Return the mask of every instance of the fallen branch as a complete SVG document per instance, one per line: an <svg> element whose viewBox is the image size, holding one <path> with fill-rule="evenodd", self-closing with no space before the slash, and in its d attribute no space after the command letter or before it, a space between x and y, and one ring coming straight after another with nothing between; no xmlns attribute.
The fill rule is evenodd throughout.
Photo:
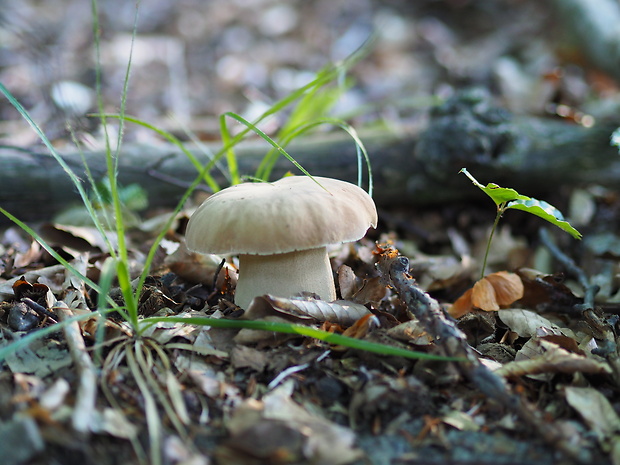
<svg viewBox="0 0 620 465"><path fill-rule="evenodd" d="M395 289L410 311L419 321L435 341L442 354L449 357L459 357L467 360L456 365L461 374L466 378L480 391L517 415L539 434L549 444L561 451L567 456L581 463L591 463L590 452L571 443L570 439L565 437L560 430L545 421L542 415L518 395L512 393L506 381L482 364L473 348L467 343L465 335L443 311L438 302L417 286L414 279L408 275L409 260L400 254L393 248L389 246L383 249L377 266L384 280Z"/></svg>
<svg viewBox="0 0 620 465"><path fill-rule="evenodd" d="M483 91L461 92L432 111L429 126L422 132L360 134L369 154L375 184L374 197L378 207L401 205L429 205L475 198L480 194L467 188L467 180L456 175L462 167L474 170L483 183L492 180L543 199L561 187L592 183L616 187L620 181L620 159L615 148L610 146L610 135L620 122L600 118L591 129L553 118L517 117L495 106ZM46 220L58 210L80 201L75 188L53 157L42 150L0 146L0 161L2 180L0 184L0 205L23 220ZM197 170L184 153L172 145L144 146L124 143L119 154L119 184L124 185L136 183L146 189L151 206L173 207L197 175ZM313 175L332 177L357 183L358 171L355 144L349 136L341 133L317 133L293 142L286 150ZM265 141L245 141L235 148L241 174L253 175L269 148ZM85 151L84 157L94 178L98 180L106 175L107 169L104 153L100 151ZM86 179L82 155L77 152L61 155L81 179ZM289 161L280 156L275 165L271 179L276 179L289 171L299 174ZM197 146L187 146L203 164L210 160ZM229 183L223 174L214 169L213 176L220 185L225 186ZM206 147L215 153L221 148L218 144Z"/></svg>

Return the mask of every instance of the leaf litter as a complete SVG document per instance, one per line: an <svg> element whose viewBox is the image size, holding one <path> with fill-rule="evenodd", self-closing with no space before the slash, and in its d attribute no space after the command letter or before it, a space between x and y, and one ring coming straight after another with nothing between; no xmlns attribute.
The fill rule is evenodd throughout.
<svg viewBox="0 0 620 465"><path fill-rule="evenodd" d="M396 346L461 357L470 361L455 364L412 362L396 357L380 357L295 336L275 337L267 332L251 330L253 337L241 336L244 331L169 322L153 324L144 335L165 352L171 366L167 369L153 358L155 391L170 398L157 408L169 409L184 424L200 424L218 438L208 452L191 448L178 454L199 457L206 453L222 463L259 463L266 460L282 460L286 463L355 463L364 453L365 430L378 435L402 434L423 418L415 444L449 443L446 434L452 430L481 433L481 426L520 431L514 416L536 423L536 411L531 406L522 411L511 406L512 391L506 382L565 384L561 376L592 377L591 383L613 384L614 368L597 352L601 347L593 328L546 307L545 300L558 291L573 304L584 302L554 277L528 269L510 273L501 270L485 277L494 289L484 288L494 306L474 305L459 321L466 333L446 319L444 330L419 309L437 307L430 313L449 311L449 301L441 306L413 281L404 284L392 269L401 257L393 247L377 248L371 241L366 241L333 254L341 288L350 301L323 302L308 296L286 299L266 295L255 300L246 313L240 311L228 300L234 280L222 281L215 275L235 272L220 266L220 257L212 258L209 278L197 283L170 272L169 264L179 267L179 259L162 260L161 273L154 275L144 293L162 293L164 300L142 299L142 312L146 315L237 317L301 323ZM108 354L125 339L122 320L89 318L79 322L80 334L61 336L57 333L6 359L7 368L14 374L25 374L49 386L47 398L66 372L99 349ZM107 386L116 400L111 406L101 405L77 410L78 403L69 404L66 392L54 402L39 400L50 415L67 408L66 414L89 411L90 415L72 422L87 422L90 434L105 435L133 443L144 424L135 413L141 404L138 386L132 382L132 370L119 358L104 371ZM83 283L68 279L67 271L52 265L33 276L33 283L21 278L4 282L12 284L5 303L19 302L31 295L56 315L70 307L56 300L82 288L81 296L71 305L77 313L90 300ZM484 355L480 367L469 343L469 325L486 314L490 333L476 344ZM578 455L569 445L583 434L549 426L542 434L561 442L555 445L573 458ZM458 278L433 288L438 297L467 280L475 284L476 267L457 268ZM491 383L480 390L504 406L498 411L475 397L477 389L466 383ZM92 367L79 368L70 384L79 391ZM515 350L509 358L494 357L487 344ZM91 252L83 251L75 259L95 268L102 262L85 260ZM55 275L55 292L35 281ZM87 351L68 352L73 343L83 338ZM545 398L548 408L561 408L550 392ZM101 322L108 329L103 340L94 337ZM406 292L419 292L417 305L407 301ZM281 408L276 415L268 409L275 398ZM532 292L533 282L550 284ZM180 247L170 247L169 256L176 255ZM600 444L614 444L607 434ZM59 350L56 360L50 353L40 351ZM581 407L573 400L571 406L578 412ZM51 293L54 298L51 304L44 298ZM481 374L482 366L488 366L488 374ZM31 294L36 286L41 294Z"/></svg>

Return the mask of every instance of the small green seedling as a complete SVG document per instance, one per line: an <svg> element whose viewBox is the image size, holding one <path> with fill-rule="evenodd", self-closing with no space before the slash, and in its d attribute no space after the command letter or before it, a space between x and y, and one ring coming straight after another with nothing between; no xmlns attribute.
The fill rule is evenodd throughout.
<svg viewBox="0 0 620 465"><path fill-rule="evenodd" d="M506 210L511 209L522 210L540 217L560 228L570 234L576 239L581 239L582 235L565 220L561 212L547 202L539 200L520 194L514 189L501 187L494 183L488 183L485 187L481 184L464 168L459 171L464 173L471 181L491 198L495 203L497 207L497 214L489 237L482 267L481 278L485 276L486 265L492 239L500 218Z"/></svg>

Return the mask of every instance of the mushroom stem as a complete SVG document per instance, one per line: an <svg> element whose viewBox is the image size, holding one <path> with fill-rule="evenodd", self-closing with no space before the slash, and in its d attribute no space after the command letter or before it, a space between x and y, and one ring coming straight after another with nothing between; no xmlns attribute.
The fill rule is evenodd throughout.
<svg viewBox="0 0 620 465"><path fill-rule="evenodd" d="M239 266L240 272L235 294L235 303L246 310L253 298L260 295L269 294L281 297L291 297L304 292L316 294L323 300L332 301L336 299L336 295L333 275L326 248L321 247L279 254L267 255L257 255L243 254L239 256Z"/></svg>

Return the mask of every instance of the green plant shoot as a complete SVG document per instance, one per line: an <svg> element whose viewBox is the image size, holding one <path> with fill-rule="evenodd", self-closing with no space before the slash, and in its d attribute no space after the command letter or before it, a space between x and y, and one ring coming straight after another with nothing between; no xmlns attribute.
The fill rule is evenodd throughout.
<svg viewBox="0 0 620 465"><path fill-rule="evenodd" d="M481 184L463 167L459 172L465 174L472 182L475 185L488 195L495 203L497 207L497 214L489 237L482 267L481 278L485 275L486 264L493 236L500 218L506 210L511 209L522 210L542 218L558 227L568 233L576 239L581 239L582 235L564 219L563 215L558 209L546 202L539 200L520 194L515 190L511 188L504 188L494 183L489 183L485 186Z"/></svg>

